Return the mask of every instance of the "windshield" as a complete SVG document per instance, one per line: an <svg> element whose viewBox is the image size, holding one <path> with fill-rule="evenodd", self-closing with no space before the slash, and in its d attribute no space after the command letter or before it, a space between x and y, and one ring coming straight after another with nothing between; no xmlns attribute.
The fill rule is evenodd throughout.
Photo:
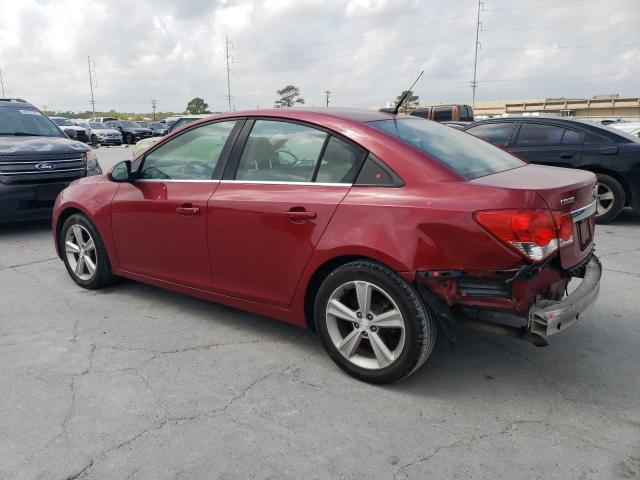
<svg viewBox="0 0 640 480"><path fill-rule="evenodd" d="M59 137L63 136L62 134L49 119L37 110L33 108L0 107L0 135L30 135Z"/></svg>
<svg viewBox="0 0 640 480"><path fill-rule="evenodd" d="M54 117L50 119L55 123L60 126L75 126L70 120L63 118L56 118Z"/></svg>
<svg viewBox="0 0 640 480"><path fill-rule="evenodd" d="M141 126L139 123L131 121L120 121L121 125L126 128L141 128Z"/></svg>
<svg viewBox="0 0 640 480"><path fill-rule="evenodd" d="M92 129L107 129L108 127L103 123L94 122L90 122L89 124Z"/></svg>
<svg viewBox="0 0 640 480"><path fill-rule="evenodd" d="M417 119L393 119L368 122L370 126L399 138L408 144L434 157L468 180L520 167L527 164L523 161L496 147L471 135L445 125L434 122L416 118Z"/></svg>

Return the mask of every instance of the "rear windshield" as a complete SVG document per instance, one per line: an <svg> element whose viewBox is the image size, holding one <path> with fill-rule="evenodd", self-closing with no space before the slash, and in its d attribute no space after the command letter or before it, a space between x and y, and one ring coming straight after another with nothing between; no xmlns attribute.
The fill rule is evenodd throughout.
<svg viewBox="0 0 640 480"><path fill-rule="evenodd" d="M526 163L499 148L492 145L471 135L448 126L429 121L418 119L391 119L369 122L367 123L377 129L392 135L402 140L406 143L434 157L468 180L524 166Z"/></svg>

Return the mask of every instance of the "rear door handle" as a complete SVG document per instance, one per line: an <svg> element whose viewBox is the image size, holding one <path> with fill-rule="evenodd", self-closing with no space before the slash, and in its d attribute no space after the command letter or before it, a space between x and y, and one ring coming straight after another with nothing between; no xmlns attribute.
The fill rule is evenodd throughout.
<svg viewBox="0 0 640 480"><path fill-rule="evenodd" d="M194 216L198 214L200 210L198 207L193 207L192 205L188 204L176 208L176 212L180 215L187 216Z"/></svg>
<svg viewBox="0 0 640 480"><path fill-rule="evenodd" d="M292 221L295 222L302 222L313 219L317 217L317 213L304 210L291 210L283 213Z"/></svg>

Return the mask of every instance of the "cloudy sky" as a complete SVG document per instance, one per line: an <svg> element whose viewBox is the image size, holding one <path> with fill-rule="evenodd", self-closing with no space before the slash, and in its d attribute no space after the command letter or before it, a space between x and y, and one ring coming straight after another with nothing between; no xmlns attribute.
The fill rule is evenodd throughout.
<svg viewBox="0 0 640 480"><path fill-rule="evenodd" d="M368 107L385 104L411 83L422 69L426 72L414 90L423 102L471 102L477 0L120 0L98 1L57 0L0 0L0 66L8 93L49 109L82 111L90 108L87 56L93 58L96 77L95 97L97 110L150 111L151 99L157 99L159 109L182 111L190 98L202 96L213 110L226 110L225 36L232 40L231 104L237 109L273 106L277 89L289 83L299 86L307 105L324 105L325 90L331 90L331 105ZM640 96L640 0L484 0L481 23L477 98L482 100L610 94Z"/></svg>

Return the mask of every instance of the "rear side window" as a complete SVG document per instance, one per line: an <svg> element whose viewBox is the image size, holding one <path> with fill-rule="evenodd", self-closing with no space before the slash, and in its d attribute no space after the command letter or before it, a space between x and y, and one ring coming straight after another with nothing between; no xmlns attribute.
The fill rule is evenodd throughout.
<svg viewBox="0 0 640 480"><path fill-rule="evenodd" d="M242 153L235 180L278 182L308 182L312 181L316 166L326 139L327 133L308 126L287 122L266 120L257 120L250 133Z"/></svg>
<svg viewBox="0 0 640 480"><path fill-rule="evenodd" d="M506 145L514 130L515 126L515 122L506 122L502 123L492 123L480 125L470 128L466 132L491 143L498 146L502 146Z"/></svg>
<svg viewBox="0 0 640 480"><path fill-rule="evenodd" d="M381 161L372 154L369 154L354 184L358 186L400 187L405 183Z"/></svg>
<svg viewBox="0 0 640 480"><path fill-rule="evenodd" d="M427 122L417 119L390 119L370 122L367 124L399 139L406 143L437 159L466 179L471 179L516 168L526 165L526 163L501 149L456 129L433 122Z"/></svg>
<svg viewBox="0 0 640 480"><path fill-rule="evenodd" d="M465 105L460 107L460 121L473 121L474 117L473 113L473 109L471 106Z"/></svg>
<svg viewBox="0 0 640 480"><path fill-rule="evenodd" d="M328 142L322 157L315 180L316 182L327 183L352 183L361 165L363 159L366 152L362 149L332 136Z"/></svg>
<svg viewBox="0 0 640 480"><path fill-rule="evenodd" d="M562 138L562 144L581 145L584 141L586 135L582 132L576 131L574 130L566 129Z"/></svg>
<svg viewBox="0 0 640 480"><path fill-rule="evenodd" d="M516 142L517 146L551 145L556 145L561 143L562 137L565 130L561 127L542 124L526 123L526 122L521 125Z"/></svg>
<svg viewBox="0 0 640 480"><path fill-rule="evenodd" d="M450 107L442 107L438 108L435 108L433 118L433 120L439 122L452 120L452 108Z"/></svg>

